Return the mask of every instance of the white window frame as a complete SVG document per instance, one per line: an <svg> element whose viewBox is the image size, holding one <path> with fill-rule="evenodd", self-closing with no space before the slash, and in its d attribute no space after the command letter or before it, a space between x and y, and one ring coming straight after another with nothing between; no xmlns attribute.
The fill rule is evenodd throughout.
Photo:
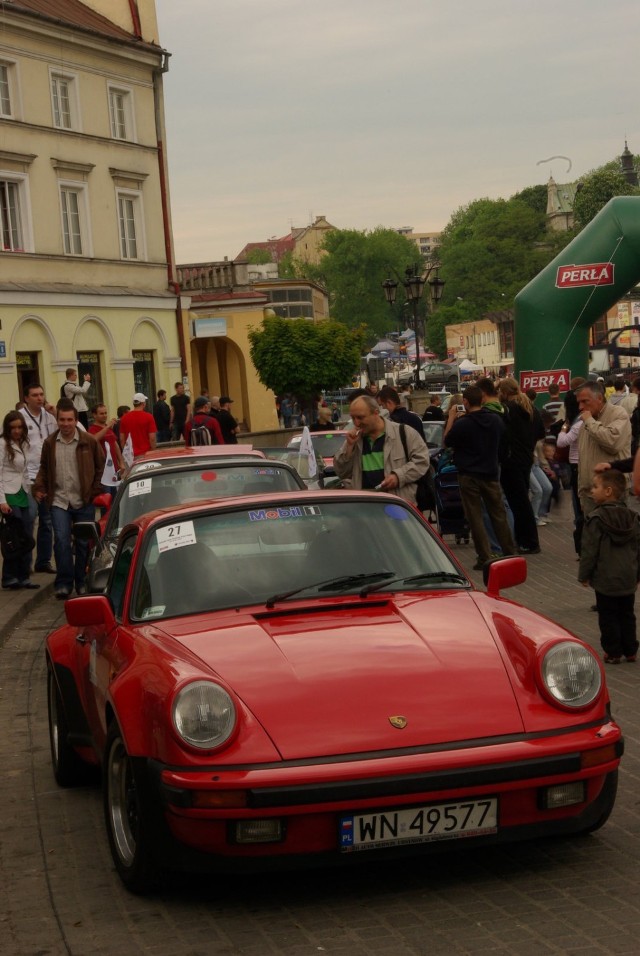
<svg viewBox="0 0 640 956"><path fill-rule="evenodd" d="M87 184L72 180L60 180L58 184L60 201L62 238L64 255L72 257L92 257L93 253L89 217L89 201ZM69 198L71 194L76 195L78 235L80 246L79 251L71 234L65 224L69 217L75 211L69 208Z"/></svg>
<svg viewBox="0 0 640 956"><path fill-rule="evenodd" d="M17 62L4 56L0 56L0 68L5 72L6 80L5 98L0 95L0 117L7 119L15 119L19 118L21 113L20 102ZM7 108L7 98L8 100L8 111Z"/></svg>
<svg viewBox="0 0 640 956"><path fill-rule="evenodd" d="M78 75L49 67L52 116L53 126L59 130L81 131L81 117L79 101L79 82ZM59 96L55 88L60 81L67 83L69 120L69 125L61 121L61 117L57 117L60 107Z"/></svg>
<svg viewBox="0 0 640 956"><path fill-rule="evenodd" d="M4 246L4 221L0 225L0 252L8 253L15 252L34 252L28 175L17 173L12 171L0 170L0 183L12 185L16 188L18 225L20 243L14 246ZM4 193L4 184L1 189Z"/></svg>
<svg viewBox="0 0 640 956"><path fill-rule="evenodd" d="M142 193L138 190L116 188L116 201L118 232L118 239L121 259L128 261L146 261L146 240L144 226L143 201ZM135 255L131 255L127 246L131 239L127 232L126 223L123 217L121 202L131 202L132 204L134 230L135 234L133 238L136 245Z"/></svg>
<svg viewBox="0 0 640 956"><path fill-rule="evenodd" d="M107 83L107 90L109 119L112 138L122 141L137 142L137 134L135 121L134 100L134 92L132 88L114 83ZM116 96L123 96L123 110L124 136L120 133L114 113L114 100Z"/></svg>

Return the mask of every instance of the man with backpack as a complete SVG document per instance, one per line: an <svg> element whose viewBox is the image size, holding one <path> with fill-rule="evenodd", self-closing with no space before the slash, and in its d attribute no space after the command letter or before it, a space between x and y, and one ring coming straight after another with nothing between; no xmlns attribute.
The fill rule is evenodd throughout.
<svg viewBox="0 0 640 956"><path fill-rule="evenodd" d="M223 436L219 423L211 413L211 402L209 398L201 395L195 400L193 417L184 425L185 442L186 446L209 445L218 445L224 444Z"/></svg>

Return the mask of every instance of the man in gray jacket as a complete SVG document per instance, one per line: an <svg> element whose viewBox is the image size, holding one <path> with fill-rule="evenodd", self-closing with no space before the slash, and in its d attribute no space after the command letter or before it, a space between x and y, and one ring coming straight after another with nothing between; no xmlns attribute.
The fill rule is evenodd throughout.
<svg viewBox="0 0 640 956"><path fill-rule="evenodd" d="M413 428L405 428L406 456L401 435L401 426L388 419L382 419L376 399L368 396L361 396L351 401L350 412L355 428L348 432L344 443L334 457L334 465L337 476L350 480L352 488L357 490L372 489L394 493L412 504L416 504L416 483L429 467L428 447Z"/></svg>

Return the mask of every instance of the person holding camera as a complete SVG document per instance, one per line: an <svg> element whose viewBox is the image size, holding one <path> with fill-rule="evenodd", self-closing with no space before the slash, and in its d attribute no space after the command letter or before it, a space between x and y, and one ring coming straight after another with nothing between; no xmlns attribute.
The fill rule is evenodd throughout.
<svg viewBox="0 0 640 956"><path fill-rule="evenodd" d="M463 507L471 532L477 555L474 570L481 570L492 558L489 539L484 525L482 503L486 508L504 556L517 553L506 515L499 478L499 449L505 426L501 418L482 407L482 390L474 384L465 389L461 403L453 403L444 431L444 445L453 449Z"/></svg>

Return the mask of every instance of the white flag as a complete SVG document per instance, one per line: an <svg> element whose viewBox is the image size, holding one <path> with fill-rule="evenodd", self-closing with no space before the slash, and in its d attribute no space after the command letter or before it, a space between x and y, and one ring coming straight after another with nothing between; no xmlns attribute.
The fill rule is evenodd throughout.
<svg viewBox="0 0 640 956"><path fill-rule="evenodd" d="M105 452L105 465L101 480L102 485L106 487L117 487L120 483L113 459L109 442L106 441L102 444Z"/></svg>
<svg viewBox="0 0 640 956"><path fill-rule="evenodd" d="M134 460L134 456L132 440L131 434L129 434L123 448L122 452L124 461L127 467L130 468Z"/></svg>
<svg viewBox="0 0 640 956"><path fill-rule="evenodd" d="M314 478L317 473L317 466L316 457L311 438L308 426L305 426L303 429L299 448L300 454L308 457L308 473L310 478Z"/></svg>

